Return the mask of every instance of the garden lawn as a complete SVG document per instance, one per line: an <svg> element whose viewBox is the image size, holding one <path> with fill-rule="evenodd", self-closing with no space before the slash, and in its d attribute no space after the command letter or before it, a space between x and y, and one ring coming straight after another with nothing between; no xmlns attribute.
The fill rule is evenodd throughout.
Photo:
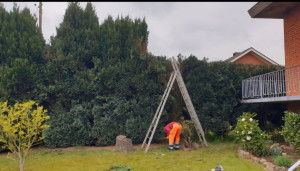
<svg viewBox="0 0 300 171"><path fill-rule="evenodd" d="M237 157L236 155L239 145L231 142L225 142L227 143L209 144L209 147L202 147L201 149L193 151L173 151L171 152L167 151L167 144L162 145L162 148L153 149L149 149L148 153L144 154L144 150L137 150L134 152L127 154L120 153L114 150L86 150L78 148L78 151L61 152L63 151L49 151L41 150L31 153L28 157L24 167L24 171L42 171L53 170L57 171L78 170L82 171L89 170L104 170L108 169L115 164L117 165L128 166L134 171L147 170L162 170L181 171L185 170L198 171L208 171L220 164L222 165L225 171L239 171L243 170L252 171L264 171L263 167L254 164L242 158ZM0 155L0 171L13 170L18 170L18 169L14 162L6 157L5 155Z"/></svg>

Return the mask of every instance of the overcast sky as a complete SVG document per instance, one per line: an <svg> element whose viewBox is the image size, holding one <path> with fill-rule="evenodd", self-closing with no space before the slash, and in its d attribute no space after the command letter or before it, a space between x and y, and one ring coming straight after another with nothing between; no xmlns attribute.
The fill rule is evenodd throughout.
<svg viewBox="0 0 300 171"><path fill-rule="evenodd" d="M281 65L285 64L284 58L283 19L259 19L251 18L247 11L257 2L92 2L96 10L100 25L110 14L114 19L119 15L125 16L129 15L132 19L145 17L148 25L149 36L148 41L148 51L157 56L175 57L180 53L184 56L194 55L200 59L207 58L211 61L224 60L232 56L233 52L240 52L250 47L254 48ZM62 21L68 2L43 2L43 13L42 26L44 38L48 43L51 35L56 35L56 29ZM20 8L28 7L33 15L38 16L38 2L17 2ZM3 4L7 10L11 10L13 6L13 2L4 2ZM80 4L84 9L87 2L80 2Z"/></svg>

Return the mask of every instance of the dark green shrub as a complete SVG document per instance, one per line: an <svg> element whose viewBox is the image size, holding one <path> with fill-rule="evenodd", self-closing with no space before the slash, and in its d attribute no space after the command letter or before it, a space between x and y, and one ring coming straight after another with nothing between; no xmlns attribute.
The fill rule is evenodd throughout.
<svg viewBox="0 0 300 171"><path fill-rule="evenodd" d="M282 127L282 131L279 133L284 136L285 141L291 143L299 152L300 146L300 114L298 114L291 112L286 111L283 119L285 123L284 124Z"/></svg>
<svg viewBox="0 0 300 171"><path fill-rule="evenodd" d="M182 124L181 138L184 144L187 148L192 148L192 137L194 133L195 130L194 126L194 122L190 120L184 120Z"/></svg>
<svg viewBox="0 0 300 171"><path fill-rule="evenodd" d="M279 156L277 157L276 157L273 159L276 164L280 166L284 166L289 167L293 164L293 160L292 162L287 156Z"/></svg>
<svg viewBox="0 0 300 171"><path fill-rule="evenodd" d="M47 146L52 148L63 147L75 146L82 145L94 145L96 139L92 136L91 132L92 128L90 120L93 120L93 116L89 113L89 109L85 106L81 105L77 105L72 108L70 112L62 112L50 115L52 119L47 122L50 126L50 128L46 130L43 134L45 137L44 141Z"/></svg>

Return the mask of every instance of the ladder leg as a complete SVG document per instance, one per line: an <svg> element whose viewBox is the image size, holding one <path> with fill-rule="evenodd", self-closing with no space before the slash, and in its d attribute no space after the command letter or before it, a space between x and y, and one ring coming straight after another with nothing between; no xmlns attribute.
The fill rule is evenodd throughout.
<svg viewBox="0 0 300 171"><path fill-rule="evenodd" d="M205 146L209 146L208 145L205 138L204 132L202 128L201 124L196 113L193 105L187 90L180 72L178 67L175 61L176 60L172 60L172 66L177 76L176 79L177 83L179 87L187 108L192 120L193 120L195 124L194 125L198 135L199 139L202 142L200 143L204 143Z"/></svg>
<svg viewBox="0 0 300 171"><path fill-rule="evenodd" d="M152 140L154 134L160 118L166 102L168 97L171 90L176 77L176 74L174 74L172 78L171 84L170 84L168 88L167 86L167 93L165 98L161 100L163 100L163 103L160 109L159 114L156 120L156 122L152 131L151 135L147 144L147 146L145 150L145 152L146 154L148 150Z"/></svg>
<svg viewBox="0 0 300 171"><path fill-rule="evenodd" d="M143 143L141 147L141 149L143 148L146 142L150 132L155 123L156 120L161 107L163 103L163 101L166 97L167 91L168 93L168 88L169 88L175 74L176 73L172 72L170 78L168 82L167 87L165 90L159 105L154 116L149 128L145 137Z"/></svg>

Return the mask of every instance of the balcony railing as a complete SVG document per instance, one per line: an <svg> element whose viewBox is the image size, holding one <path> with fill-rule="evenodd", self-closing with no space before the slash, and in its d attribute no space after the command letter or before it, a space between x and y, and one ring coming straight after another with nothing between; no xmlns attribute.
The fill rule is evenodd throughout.
<svg viewBox="0 0 300 171"><path fill-rule="evenodd" d="M287 96L300 95L300 83L299 85L300 77L300 65L288 68L264 74L252 77L249 78L242 81L242 98L243 100L252 99L263 98L276 97Z"/></svg>

